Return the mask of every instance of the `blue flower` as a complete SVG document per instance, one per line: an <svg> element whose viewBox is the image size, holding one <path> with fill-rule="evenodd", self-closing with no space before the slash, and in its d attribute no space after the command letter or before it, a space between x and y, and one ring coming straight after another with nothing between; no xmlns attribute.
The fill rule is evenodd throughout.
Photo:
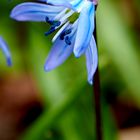
<svg viewBox="0 0 140 140"><path fill-rule="evenodd" d="M0 50L1 48L5 56L7 61L7 65L10 66L12 65L11 59L11 55L9 50L8 47L8 46L2 37L0 35Z"/></svg>
<svg viewBox="0 0 140 140"><path fill-rule="evenodd" d="M53 45L50 52L48 56L44 67L46 71L49 71L55 68L64 62L72 53L73 52L75 56L75 57L79 57L84 54L86 56L86 60L88 75L88 81L91 85L93 81L93 77L97 67L98 61L97 51L96 44L95 40L92 34L93 34L94 28L94 23L95 5L96 1L94 0L40 0L43 2L47 2L45 3L40 3L28 2L18 5L12 10L11 15L12 18L18 21L35 21L48 22L51 26L48 32L45 33L45 35L49 35L57 29L59 29L58 31L52 39Z"/></svg>

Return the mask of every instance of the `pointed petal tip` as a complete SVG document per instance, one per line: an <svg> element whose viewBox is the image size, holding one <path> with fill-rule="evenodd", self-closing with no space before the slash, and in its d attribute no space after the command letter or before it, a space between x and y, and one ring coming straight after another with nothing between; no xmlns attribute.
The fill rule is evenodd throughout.
<svg viewBox="0 0 140 140"><path fill-rule="evenodd" d="M10 16L10 18L17 21L21 21L15 13L14 11L11 11Z"/></svg>
<svg viewBox="0 0 140 140"><path fill-rule="evenodd" d="M17 6L13 8L10 14L10 18L15 19L13 20L17 20L16 17L16 10L18 6Z"/></svg>
<svg viewBox="0 0 140 140"><path fill-rule="evenodd" d="M44 70L45 72L49 72L56 68L57 67L52 64L48 62L50 61L46 61L45 65L44 66ZM47 58L47 60L48 60L48 59Z"/></svg>
<svg viewBox="0 0 140 140"><path fill-rule="evenodd" d="M88 79L88 83L91 85L93 85L93 80L92 79Z"/></svg>
<svg viewBox="0 0 140 140"><path fill-rule="evenodd" d="M10 18L16 20L17 20L16 14L15 13L15 9L14 11L15 7L11 12L10 14Z"/></svg>
<svg viewBox="0 0 140 140"><path fill-rule="evenodd" d="M10 68L12 66L12 62L11 57L8 57L7 60L7 64Z"/></svg>
<svg viewBox="0 0 140 140"><path fill-rule="evenodd" d="M74 51L73 52L75 57L78 58L81 56L80 52L74 49Z"/></svg>
<svg viewBox="0 0 140 140"><path fill-rule="evenodd" d="M75 57L79 57L85 53L86 49L85 49L82 47L77 47L75 44L74 48L73 52L74 52Z"/></svg>
<svg viewBox="0 0 140 140"><path fill-rule="evenodd" d="M51 71L51 70L46 63L44 66L44 71L47 72Z"/></svg>

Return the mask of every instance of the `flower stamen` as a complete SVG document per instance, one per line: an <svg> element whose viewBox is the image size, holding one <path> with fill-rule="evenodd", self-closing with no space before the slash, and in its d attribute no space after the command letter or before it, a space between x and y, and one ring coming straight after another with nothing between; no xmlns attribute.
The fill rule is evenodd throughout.
<svg viewBox="0 0 140 140"><path fill-rule="evenodd" d="M72 32L72 29L69 29L65 30L65 31L61 33L60 38L62 40L64 40L64 37Z"/></svg>
<svg viewBox="0 0 140 140"><path fill-rule="evenodd" d="M66 36L65 41L67 45L71 45L71 42L69 36Z"/></svg>
<svg viewBox="0 0 140 140"><path fill-rule="evenodd" d="M60 26L61 22L60 21L56 21L48 20L50 19L46 16L45 20L47 20L45 21L51 25L51 26L49 30L50 31L45 32L45 36L47 36L52 33L56 30L56 27Z"/></svg>
<svg viewBox="0 0 140 140"><path fill-rule="evenodd" d="M54 32L55 31L55 27L52 27L48 30L50 31L45 32L45 36L47 36Z"/></svg>

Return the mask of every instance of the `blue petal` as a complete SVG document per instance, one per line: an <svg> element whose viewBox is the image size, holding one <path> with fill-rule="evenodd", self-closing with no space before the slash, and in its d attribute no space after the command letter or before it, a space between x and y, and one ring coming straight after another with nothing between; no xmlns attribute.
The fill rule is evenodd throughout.
<svg viewBox="0 0 140 140"><path fill-rule="evenodd" d="M21 4L20 4L15 7L12 11L10 17L16 20L21 21L45 21L46 17L53 18L55 16L65 8L60 7L52 6L45 4L36 3L32 2L26 2Z"/></svg>
<svg viewBox="0 0 140 140"><path fill-rule="evenodd" d="M86 51L85 56L86 54L86 61L88 76L88 82L91 84L93 84L93 77L97 68L98 62L98 57L96 43L94 38L92 35L92 38L90 42L90 44Z"/></svg>
<svg viewBox="0 0 140 140"><path fill-rule="evenodd" d="M45 71L49 71L55 68L60 65L70 56L73 51L73 47L74 43L73 44L75 37L76 36L71 35L70 37L71 39L71 43L72 41L71 45L67 45L65 41L60 39L60 36L57 38L52 47L47 59L44 67Z"/></svg>
<svg viewBox="0 0 140 140"><path fill-rule="evenodd" d="M0 35L0 47L2 50L5 56L7 61L7 65L10 66L12 65L11 59L11 55L9 50L8 47L8 46L2 37Z"/></svg>
<svg viewBox="0 0 140 140"><path fill-rule="evenodd" d="M84 5L85 1L81 0L73 0L70 2L74 8L74 10L75 8L77 12L80 12L82 8Z"/></svg>
<svg viewBox="0 0 140 140"><path fill-rule="evenodd" d="M61 6L66 7L75 11L76 10L72 5L70 2L70 0L46 0L47 3L50 4L57 6Z"/></svg>
<svg viewBox="0 0 140 140"><path fill-rule="evenodd" d="M92 3L88 1L86 1L84 7L83 7L81 12L80 14L78 26L76 37L76 39L74 49L74 53L76 57L80 57L85 51L88 46L89 42L90 42L91 38L94 28L94 9L95 11L94 7L95 8L93 4L94 3Z"/></svg>

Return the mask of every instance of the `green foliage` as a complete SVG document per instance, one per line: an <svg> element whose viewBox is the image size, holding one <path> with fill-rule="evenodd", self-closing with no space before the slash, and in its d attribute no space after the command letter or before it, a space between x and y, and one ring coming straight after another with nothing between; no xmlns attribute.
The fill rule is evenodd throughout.
<svg viewBox="0 0 140 140"><path fill-rule="evenodd" d="M139 54L136 50L136 46L134 46L136 40L133 39L133 34L131 30L130 30L121 16L121 11L120 13L114 3L109 0L107 1L102 0L97 13L97 20L98 38L99 46L103 46L105 51L107 52L114 64L116 68L122 77L124 82L130 90L132 94L129 96L133 97L136 102L137 102L138 106L140 106L140 85L139 87L140 81L140 73L139 75L140 69ZM115 77L116 76L112 77L115 78Z"/></svg>

